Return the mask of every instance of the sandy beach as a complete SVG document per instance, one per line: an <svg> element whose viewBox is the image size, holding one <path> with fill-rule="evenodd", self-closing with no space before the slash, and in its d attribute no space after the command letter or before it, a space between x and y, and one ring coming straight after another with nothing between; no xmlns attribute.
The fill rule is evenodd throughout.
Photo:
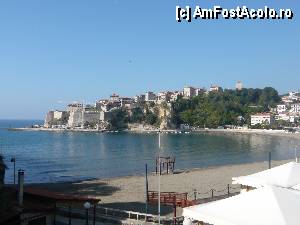
<svg viewBox="0 0 300 225"><path fill-rule="evenodd" d="M128 176L124 177L84 181L71 183L56 183L38 184L30 185L40 188L44 188L58 192L66 192L70 194L76 194L94 196L101 199L101 205L106 207L143 212L145 212L145 176ZM209 197L211 194L210 189L216 189L215 195L227 194L227 185L232 183L231 182L232 177L251 174L252 173L268 169L268 162L259 162L247 164L221 166L202 169L196 169L181 171L177 171L173 174L165 175L161 175L161 192L176 192L183 193L187 192L190 200L194 199L194 190L197 189L197 198L202 198ZM149 180L149 190L157 191L158 185L158 179L156 175L152 173L148 176ZM163 207L162 215L172 216L172 208L168 207ZM277 166L285 163L289 161L272 161L272 166ZM239 191L239 186L237 185L230 185L232 191ZM155 214L156 212L156 205L150 207L149 212ZM178 212L179 216L181 212L179 208Z"/></svg>

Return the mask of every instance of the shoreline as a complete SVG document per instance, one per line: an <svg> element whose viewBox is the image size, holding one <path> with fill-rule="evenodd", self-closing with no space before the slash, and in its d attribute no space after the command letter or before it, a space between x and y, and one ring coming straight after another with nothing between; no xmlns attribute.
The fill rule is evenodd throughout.
<svg viewBox="0 0 300 225"><path fill-rule="evenodd" d="M129 133L148 134L158 133L159 132L169 134L205 134L249 134L268 135L286 137L293 137L300 138L300 133L297 133L287 132L284 130L277 130L255 129L205 129L185 130L187 131L174 129L160 131L159 129L152 130L140 129L129 130L113 131L107 130L85 129L72 129L50 128L46 128L40 127L42 128L6 128L10 131L36 131L59 132L78 132L105 133L114 133L125 132Z"/></svg>

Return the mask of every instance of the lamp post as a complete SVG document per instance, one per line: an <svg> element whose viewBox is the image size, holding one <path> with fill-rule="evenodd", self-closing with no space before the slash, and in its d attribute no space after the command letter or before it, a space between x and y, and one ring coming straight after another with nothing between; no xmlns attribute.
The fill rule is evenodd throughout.
<svg viewBox="0 0 300 225"><path fill-rule="evenodd" d="M14 167L13 171L14 175L14 186L16 181L15 167L16 161L15 157L12 157L11 159L11 163L12 162Z"/></svg>
<svg viewBox="0 0 300 225"><path fill-rule="evenodd" d="M160 132L159 130L158 137L159 146L158 153L158 224L160 224L161 217L160 219L161 212L160 197L161 195L160 184L161 180L160 182L161 177L160 176L161 170L160 161L161 163L160 156L161 140Z"/></svg>
<svg viewBox="0 0 300 225"><path fill-rule="evenodd" d="M89 202L85 202L84 205L83 205L86 211L86 225L88 225L88 211L91 207L91 204Z"/></svg>

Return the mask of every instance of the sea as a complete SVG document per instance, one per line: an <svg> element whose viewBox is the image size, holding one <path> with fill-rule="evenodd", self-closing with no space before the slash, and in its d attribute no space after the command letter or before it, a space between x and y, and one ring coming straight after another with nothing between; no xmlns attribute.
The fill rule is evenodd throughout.
<svg viewBox="0 0 300 225"><path fill-rule="evenodd" d="M248 163L268 160L270 151L272 160L294 159L300 142L293 138L251 134L235 134L221 135L196 133L166 134L161 134L161 149L158 148L158 134L154 133L150 134L146 133L142 134L123 132L114 133L74 132L21 131L12 131L7 128L27 127L36 124L43 124L43 121L35 120L0 120L0 151L8 168L5 177L5 183L13 183L13 163L10 159L15 158L16 171L20 169L25 170L25 183L68 182L99 178L108 178L131 175L145 174L146 163L150 173L155 171L155 160L157 155L175 157L175 169L203 168L222 165Z"/></svg>

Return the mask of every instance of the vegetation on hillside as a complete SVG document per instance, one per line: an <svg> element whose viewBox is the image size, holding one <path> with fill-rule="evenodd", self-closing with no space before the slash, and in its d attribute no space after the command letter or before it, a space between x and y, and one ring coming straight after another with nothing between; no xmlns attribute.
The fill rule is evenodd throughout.
<svg viewBox="0 0 300 225"><path fill-rule="evenodd" d="M171 111L172 111L170 120L175 127L179 127L182 124L187 124L191 126L203 128L206 127L211 128L215 128L219 126L230 125L237 125L242 126L246 124L250 125L250 116L255 113L262 112L267 112L281 101L277 91L271 87L267 87L263 89L242 89L241 91L233 90L222 90L218 92L203 93L198 96L188 99L180 98L171 104ZM169 106L165 103L159 105L152 103L142 103L131 110L119 109L113 110L110 123L111 125L111 129L119 129L126 128L128 123L138 123L152 125L159 127L160 123L159 109L164 109Z"/></svg>
<svg viewBox="0 0 300 225"><path fill-rule="evenodd" d="M184 124L188 124L192 126L204 128L205 127L214 128L225 125L239 125L250 124L250 115L259 112L265 112L269 111L271 107L275 107L281 100L276 89L269 87L262 89L244 89L240 91L234 90L227 90L216 92L211 92L208 94L204 93L191 99L178 99L172 106L174 111L172 121L175 125Z"/></svg>

